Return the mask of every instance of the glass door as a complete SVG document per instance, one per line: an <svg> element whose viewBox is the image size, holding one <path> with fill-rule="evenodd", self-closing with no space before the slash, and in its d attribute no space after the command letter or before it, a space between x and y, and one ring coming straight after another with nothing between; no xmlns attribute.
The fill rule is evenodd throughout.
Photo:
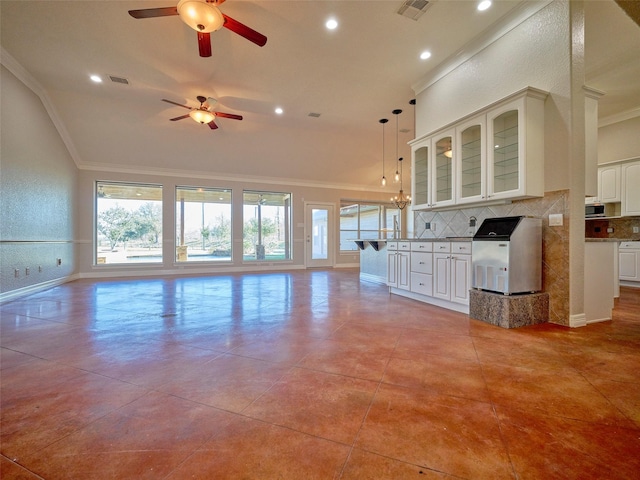
<svg viewBox="0 0 640 480"><path fill-rule="evenodd" d="M433 170L433 185L432 200L434 205L441 206L453 203L454 199L453 190L453 132L447 132L440 136L436 137L433 150L434 155Z"/></svg>
<svg viewBox="0 0 640 480"><path fill-rule="evenodd" d="M334 219L333 221L334 207L332 204L314 204L310 203L305 205L305 266L308 268L333 266L333 253L335 250Z"/></svg>
<svg viewBox="0 0 640 480"><path fill-rule="evenodd" d="M456 145L458 149L455 157L459 160L458 169L457 188L458 202L462 203L466 202L479 201L485 198L486 192L485 172L486 168L484 134L485 136L485 121L484 116L481 118L477 118L459 126L457 129Z"/></svg>

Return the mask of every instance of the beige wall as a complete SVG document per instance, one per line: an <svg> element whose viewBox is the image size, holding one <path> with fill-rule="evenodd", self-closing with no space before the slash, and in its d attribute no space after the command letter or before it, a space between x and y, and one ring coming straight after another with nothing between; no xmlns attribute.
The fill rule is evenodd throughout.
<svg viewBox="0 0 640 480"><path fill-rule="evenodd" d="M599 127L598 134L598 163L602 164L614 161L635 158L640 158L640 116L637 117Z"/></svg>
<svg viewBox="0 0 640 480"><path fill-rule="evenodd" d="M64 280L75 271L74 214L77 202L76 189L77 169L39 97L3 65L1 71L1 118L0 129L2 133L0 187L0 260L1 268L0 289L1 294L18 289L27 289L33 286ZM58 257L63 264L57 266Z"/></svg>

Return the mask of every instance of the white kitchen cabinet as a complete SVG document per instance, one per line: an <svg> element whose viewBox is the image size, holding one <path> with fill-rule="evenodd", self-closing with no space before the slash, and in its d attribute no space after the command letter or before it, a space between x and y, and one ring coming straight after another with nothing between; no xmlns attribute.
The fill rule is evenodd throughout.
<svg viewBox="0 0 640 480"><path fill-rule="evenodd" d="M431 139L425 139L412 147L412 199L413 209L420 210L427 209L431 207L429 182L431 178L429 171L430 161L429 157L430 153L431 143Z"/></svg>
<svg viewBox="0 0 640 480"><path fill-rule="evenodd" d="M618 251L619 263L619 280L625 282L640 282L640 242L622 242Z"/></svg>
<svg viewBox="0 0 640 480"><path fill-rule="evenodd" d="M413 242L411 246L410 271L410 290L416 294L431 296L433 292L433 259L432 248L433 244L430 242Z"/></svg>
<svg viewBox="0 0 640 480"><path fill-rule="evenodd" d="M455 205L478 204L489 201L517 199L544 195L544 101L549 93L528 87L504 99L465 117L432 134L425 135L412 142L412 191L414 199L412 210L435 209Z"/></svg>
<svg viewBox="0 0 640 480"><path fill-rule="evenodd" d="M533 89L526 89L519 97L490 109L487 113L487 153L487 200L519 198L544 195L544 101L548 93Z"/></svg>
<svg viewBox="0 0 640 480"><path fill-rule="evenodd" d="M640 161L635 162L625 163L620 165L621 169L621 210L622 216L635 216L640 215Z"/></svg>
<svg viewBox="0 0 640 480"><path fill-rule="evenodd" d="M443 207L455 204L454 185L454 178L455 172L453 154L453 140L455 133L454 128L437 133L432 139L431 160L431 176L432 180L431 187L432 194L431 199L431 203L433 207Z"/></svg>
<svg viewBox="0 0 640 480"><path fill-rule="evenodd" d="M456 203L461 204L481 201L486 198L486 122L485 114L462 123L456 127L455 145L456 149L454 156L456 164Z"/></svg>
<svg viewBox="0 0 640 480"><path fill-rule="evenodd" d="M434 245L433 264L434 262L433 297L461 304L468 305L469 301L469 291L471 284L471 242L436 242Z"/></svg>
<svg viewBox="0 0 640 480"><path fill-rule="evenodd" d="M410 242L388 242L387 247L387 286L405 290L410 290Z"/></svg>
<svg viewBox="0 0 640 480"><path fill-rule="evenodd" d="M602 203L613 203L621 201L621 165L613 165L611 166L601 166L598 170L598 201Z"/></svg>

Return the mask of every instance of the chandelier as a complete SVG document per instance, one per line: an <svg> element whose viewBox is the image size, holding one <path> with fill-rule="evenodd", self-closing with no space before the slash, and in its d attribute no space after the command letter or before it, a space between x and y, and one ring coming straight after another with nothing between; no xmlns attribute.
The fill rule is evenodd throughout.
<svg viewBox="0 0 640 480"><path fill-rule="evenodd" d="M399 209L402 210L411 203L411 197L404 194L402 186L402 163L403 159L401 156L398 160L399 166L400 186L399 193L395 196L391 198L392 203Z"/></svg>

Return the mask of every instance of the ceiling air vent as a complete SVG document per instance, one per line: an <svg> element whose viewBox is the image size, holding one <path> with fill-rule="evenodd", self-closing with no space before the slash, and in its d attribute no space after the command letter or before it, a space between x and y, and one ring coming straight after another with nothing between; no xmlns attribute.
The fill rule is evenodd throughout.
<svg viewBox="0 0 640 480"><path fill-rule="evenodd" d="M312 112L307 115L310 117L312 117L317 118L321 116L321 114L320 113L316 113Z"/></svg>
<svg viewBox="0 0 640 480"><path fill-rule="evenodd" d="M405 0L402 5L397 12L400 15L417 21L425 12L433 2L426 0Z"/></svg>
<svg viewBox="0 0 640 480"><path fill-rule="evenodd" d="M121 83L119 84L129 85L129 81L125 78L109 75L110 80L115 83Z"/></svg>

